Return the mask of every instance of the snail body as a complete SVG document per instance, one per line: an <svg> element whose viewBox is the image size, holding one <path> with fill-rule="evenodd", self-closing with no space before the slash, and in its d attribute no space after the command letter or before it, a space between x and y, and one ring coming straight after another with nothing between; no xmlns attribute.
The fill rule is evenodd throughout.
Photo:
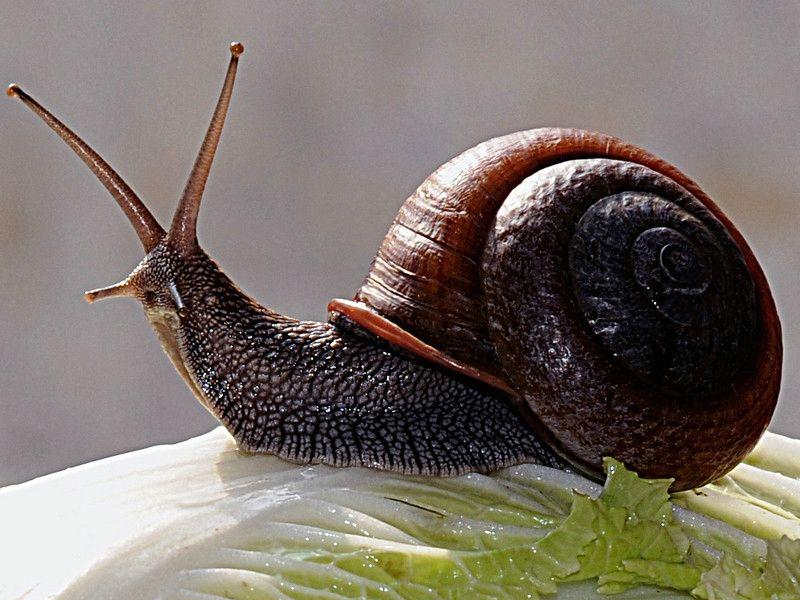
<svg viewBox="0 0 800 600"><path fill-rule="evenodd" d="M145 312L175 366L200 401L226 426L244 451L275 454L294 462L331 464L337 466L367 466L414 474L455 475L468 470L489 471L528 460L555 466L564 465L538 439L503 393L455 375L380 341L332 324L291 319L257 304L235 286L202 250L184 258L167 245L152 250L130 282L137 289L177 289L185 308L180 315L169 291L141 297ZM156 282L166 273L172 273L167 280Z"/></svg>
<svg viewBox="0 0 800 600"><path fill-rule="evenodd" d="M329 323L297 321L259 305L234 285L197 243L196 224L200 201L230 99L241 47L235 44L220 100L169 231L164 231L132 191L94 151L18 86L8 88L47 122L86 161L127 214L148 253L132 274L119 284L87 293L88 300L129 295L140 300L162 346L196 397L225 425L243 449L307 463L368 466L408 473L453 475L469 471L486 472L527 460L561 468L570 465L597 477L603 456L614 456L647 477L675 477L674 489L693 488L727 472L751 449L766 428L777 401L781 370L781 327L765 276L744 239L716 205L680 171L641 149L606 135L571 129L535 129L490 140L457 157L432 174L402 206L354 300L332 300Z"/></svg>

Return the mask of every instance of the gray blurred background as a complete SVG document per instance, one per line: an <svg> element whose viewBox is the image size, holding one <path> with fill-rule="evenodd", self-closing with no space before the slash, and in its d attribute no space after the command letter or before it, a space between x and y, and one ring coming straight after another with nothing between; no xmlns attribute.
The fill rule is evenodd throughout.
<svg viewBox="0 0 800 600"><path fill-rule="evenodd" d="M800 294L800 236L798 144L800 137L800 4L454 3L181 3L80 2L44 4L0 2L0 80L18 81L89 141L126 179L166 225L189 171L219 91L232 39L246 44L231 112L205 197L200 226L201 244L244 289L275 309L301 318L324 319L328 298L353 294L401 201L439 164L484 139L516 130L549 124L604 130L650 149L693 176L743 231L768 273L783 318L786 352L783 396L771 429L800 437L798 298ZM115 203L79 160L18 102L0 101L0 456L0 484L11 483L100 457L202 433L216 424L177 377L134 300L116 300L88 306L81 292L122 279L143 256L138 240Z"/></svg>

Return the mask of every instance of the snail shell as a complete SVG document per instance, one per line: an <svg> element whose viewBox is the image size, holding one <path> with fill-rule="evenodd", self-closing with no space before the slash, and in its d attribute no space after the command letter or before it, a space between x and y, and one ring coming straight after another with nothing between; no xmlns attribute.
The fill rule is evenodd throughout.
<svg viewBox="0 0 800 600"><path fill-rule="evenodd" d="M725 473L744 457L765 430L775 406L780 385L782 350L780 324L765 276L743 237L712 200L679 170L642 149L606 135L579 130L545 128L516 133L484 142L442 166L403 204L353 302L335 301L329 307L405 348L512 393L521 404L531 425L560 453L583 471L599 474L603 456L614 456L647 477L675 476L675 488L696 487Z"/></svg>

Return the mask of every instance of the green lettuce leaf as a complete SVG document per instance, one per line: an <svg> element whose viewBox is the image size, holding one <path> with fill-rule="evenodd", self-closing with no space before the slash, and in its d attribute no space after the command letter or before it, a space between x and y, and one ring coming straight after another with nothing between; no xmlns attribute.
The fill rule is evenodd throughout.
<svg viewBox="0 0 800 600"><path fill-rule="evenodd" d="M800 540L790 540L786 536L777 540L768 542L767 559L763 580L766 591L783 600L793 600L800 599Z"/></svg>
<svg viewBox="0 0 800 600"><path fill-rule="evenodd" d="M800 541L783 537L776 540L768 540L766 558L754 557L751 561L742 563L725 554L720 562L702 576L700 585L692 592L696 597L708 600L800 600Z"/></svg>

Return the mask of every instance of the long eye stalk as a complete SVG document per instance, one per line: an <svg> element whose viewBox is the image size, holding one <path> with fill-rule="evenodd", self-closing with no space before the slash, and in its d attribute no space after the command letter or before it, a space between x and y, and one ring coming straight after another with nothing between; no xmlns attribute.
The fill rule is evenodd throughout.
<svg viewBox="0 0 800 600"><path fill-rule="evenodd" d="M233 43L230 47L231 57L220 96L200 150L174 216L169 233L165 232L143 203L112 167L83 140L61 121L15 83L6 88L8 96L18 98L44 121L84 162L113 196L132 224L145 249L148 253L166 238L169 245L183 255L191 254L197 250L196 225L201 199L220 138L232 94L239 57L245 49L241 43ZM110 297L135 296L137 291L129 278L114 285L86 292L85 297L90 302ZM178 309L185 310L184 303L174 284L170 289Z"/></svg>
<svg viewBox="0 0 800 600"><path fill-rule="evenodd" d="M188 180L178 207L175 213L168 236L169 243L183 254L190 254L197 249L196 229L197 219L202 196L221 134L232 94L239 58L245 49L241 43L234 43L230 45L231 57L221 93L208 129Z"/></svg>
<svg viewBox="0 0 800 600"><path fill-rule="evenodd" d="M65 141L89 168L112 195L129 219L147 252L153 249L167 234L133 191L110 165L82 139L18 85L13 83L6 89L9 96L18 98L44 121L61 139ZM230 47L231 57L222 90L210 124L173 219L168 238L171 245L183 254L190 254L197 249L196 230L197 217L202 196L219 141L232 94L239 57L245 49L241 43L233 43Z"/></svg>
<svg viewBox="0 0 800 600"><path fill-rule="evenodd" d="M125 213L134 228L146 251L150 251L166 235L163 229L138 197L113 168L83 140L68 127L16 84L12 84L7 89L8 96L18 98L44 121L60 138L65 141L90 169L111 194Z"/></svg>

